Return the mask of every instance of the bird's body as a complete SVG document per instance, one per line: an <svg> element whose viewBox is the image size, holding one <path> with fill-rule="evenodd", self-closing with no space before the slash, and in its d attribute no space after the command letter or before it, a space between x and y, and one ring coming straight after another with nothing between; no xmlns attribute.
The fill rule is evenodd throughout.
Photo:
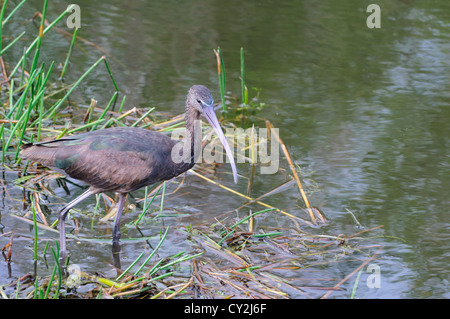
<svg viewBox="0 0 450 319"><path fill-rule="evenodd" d="M116 127L77 135L40 143L24 145L21 153L23 157L28 158L90 185L92 193L99 193L108 191L122 193L127 193L157 182L170 179L193 167L193 163L173 163L171 156L172 147L178 142L165 135L149 130L130 127Z"/></svg>
<svg viewBox="0 0 450 319"><path fill-rule="evenodd" d="M66 255L65 232L64 221L69 210L77 204L93 194L109 191L118 193L119 197L116 218L113 233L113 243L118 243L120 236L120 220L127 193L157 182L171 179L193 167L196 161L194 144L201 140L201 134L194 134L194 122L204 115L213 127L224 146L231 163L235 182L237 182L237 174L231 151L214 113L212 96L206 87L199 85L193 85L187 94L185 122L188 133L184 141L176 141L163 134L146 129L129 127L111 128L65 137L55 140L22 145L21 156L26 159L47 166L90 185L88 190L63 207L59 212L60 246L60 256L63 261ZM190 154L183 154L184 161L174 161L172 151L178 143L190 143Z"/></svg>

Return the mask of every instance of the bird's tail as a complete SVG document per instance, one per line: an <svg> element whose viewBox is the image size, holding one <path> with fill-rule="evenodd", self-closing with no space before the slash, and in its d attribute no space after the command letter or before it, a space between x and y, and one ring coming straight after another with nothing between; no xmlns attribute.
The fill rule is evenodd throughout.
<svg viewBox="0 0 450 319"><path fill-rule="evenodd" d="M24 159L29 160L33 162L38 162L46 166L54 166L54 160L57 150L52 148L44 147L32 143L28 143L24 144L20 147L21 149L20 156Z"/></svg>

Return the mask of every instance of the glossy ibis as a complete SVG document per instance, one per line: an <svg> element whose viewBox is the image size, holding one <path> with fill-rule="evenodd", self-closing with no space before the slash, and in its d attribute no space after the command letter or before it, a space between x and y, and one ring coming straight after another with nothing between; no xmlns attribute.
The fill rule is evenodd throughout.
<svg viewBox="0 0 450 319"><path fill-rule="evenodd" d="M194 85L189 89L186 100L185 117L186 128L188 133L183 141L176 141L165 135L146 129L129 127L111 128L65 137L59 139L23 145L21 155L24 159L39 163L91 185L87 191L64 206L59 212L60 252L60 259L65 260L66 254L65 231L65 219L69 210L91 195L109 191L118 193L117 213L114 224L113 233L113 243L118 244L120 236L120 220L127 193L157 182L171 179L188 170L194 166L196 160L194 152L194 143L201 143L201 130L196 134L198 130L194 130L195 121L200 119L202 113L212 126L224 146L232 167L235 184L237 181L237 173L231 150L221 129L213 108L213 99L210 92L204 85ZM190 152L184 162L173 161L171 154L174 147L178 143L191 143Z"/></svg>

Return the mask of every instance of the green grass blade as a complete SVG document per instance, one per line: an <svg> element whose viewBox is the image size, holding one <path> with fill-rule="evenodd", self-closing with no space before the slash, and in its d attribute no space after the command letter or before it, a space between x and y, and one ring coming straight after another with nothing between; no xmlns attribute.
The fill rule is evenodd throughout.
<svg viewBox="0 0 450 319"><path fill-rule="evenodd" d="M173 265L189 260L200 256L203 255L203 252L198 253L193 255L182 256L179 258L160 267L158 270L163 270L168 268Z"/></svg>
<svg viewBox="0 0 450 319"><path fill-rule="evenodd" d="M78 28L75 28L70 46L69 45L69 50L67 56L67 57L64 64L63 69L60 76L62 78L64 78L65 73L69 63L70 58L72 54L73 47L75 43L76 37L78 32Z"/></svg>
<svg viewBox="0 0 450 319"><path fill-rule="evenodd" d="M106 120L102 118L92 122L86 124L67 131L67 135L69 135L79 131L81 131L92 126L96 126L100 124ZM93 130L95 129L90 129Z"/></svg>
<svg viewBox="0 0 450 319"><path fill-rule="evenodd" d="M111 99L108 104L103 111L98 120L103 120L108 111L111 107L116 101L118 96L118 92L116 90L113 95ZM95 124L91 130L91 131L95 131L98 125L98 124L99 123Z"/></svg>
<svg viewBox="0 0 450 319"><path fill-rule="evenodd" d="M253 233L252 237L259 238L275 236L280 236L284 234L281 232L272 232L270 233L254 234Z"/></svg>
<svg viewBox="0 0 450 319"><path fill-rule="evenodd" d="M24 0L16 6L11 12L5 20L2 20L2 27L4 26L15 13L27 0ZM4 7L6 5L7 1L5 1L4 3Z"/></svg>
<svg viewBox="0 0 450 319"><path fill-rule="evenodd" d="M355 297L356 292L359 281L360 275L361 277L362 270L362 268L358 273L358 274L355 281L351 294L350 299L354 299Z"/></svg>
<svg viewBox="0 0 450 319"><path fill-rule="evenodd" d="M277 209L273 208L270 208L268 209L262 210L251 214L244 218L240 220L236 223L230 227L229 227L231 230L227 232L225 236L219 241L218 245L221 245L229 236L235 232L235 227L243 223L249 219L260 214L275 210ZM264 236L264 235L260 235L259 237L260 237ZM267 233L265 236L269 236L268 235Z"/></svg>
<svg viewBox="0 0 450 319"><path fill-rule="evenodd" d="M51 287L55 276L57 271L58 267L59 266L55 265L52 271L47 288L46 292L45 293L43 298L46 299L47 299L50 292Z"/></svg>
<svg viewBox="0 0 450 319"><path fill-rule="evenodd" d="M40 36L39 34L26 50L24 55L20 58L16 65L16 66L10 74L10 79L14 76L18 69L22 64L25 60L26 57L29 53L34 47L37 43L39 40ZM43 30L43 35L44 35L48 32L60 21L68 14L71 13L70 6L67 9Z"/></svg>
<svg viewBox="0 0 450 319"><path fill-rule="evenodd" d="M55 252L55 251L52 246L51 248L53 257L54 257L55 261L55 267L57 267L58 273L58 279L57 290L56 288L54 299L58 298L59 296L59 292L61 287L62 275L61 266L59 262L59 253ZM59 252L58 245L57 247L57 248Z"/></svg>
<svg viewBox="0 0 450 319"><path fill-rule="evenodd" d="M153 108L151 108L141 117L134 123L130 126L132 127L135 127L143 120L152 112L156 109L155 108L154 106Z"/></svg>
<svg viewBox="0 0 450 319"><path fill-rule="evenodd" d="M131 269L142 257L143 257L144 253L143 251L134 261L128 268L127 266L127 268L121 275L116 278L116 281L120 281Z"/></svg>
<svg viewBox="0 0 450 319"><path fill-rule="evenodd" d="M41 100L45 91L45 87L33 100L30 104L27 110L26 115L26 116L23 121L23 127L21 135L16 144L17 151L16 152L15 160L17 160L20 149L20 147L22 144L26 129L27 129L27 125L31 111L35 106L37 102Z"/></svg>
<svg viewBox="0 0 450 319"><path fill-rule="evenodd" d="M164 181L163 184L163 190L161 198L160 211L160 215L162 215L164 202L165 194L166 185L166 181Z"/></svg>
<svg viewBox="0 0 450 319"><path fill-rule="evenodd" d="M20 38L26 33L25 31L23 32L17 37L12 41L3 49L0 51L0 55L2 55L13 45L19 40L20 40ZM1 44L0 46L1 48Z"/></svg>
<svg viewBox="0 0 450 319"><path fill-rule="evenodd" d="M15 119L16 119L22 114L22 110L25 104L28 93L38 75L39 75L40 71L36 70L34 70L31 74L27 83L27 84L20 97L15 104L14 107L11 108L9 114L8 112L7 118L11 118L15 110L16 114Z"/></svg>
<svg viewBox="0 0 450 319"><path fill-rule="evenodd" d="M44 89L48 82L49 77L53 69L54 65L55 62L53 60L42 82L38 90L40 90Z"/></svg>
<svg viewBox="0 0 450 319"><path fill-rule="evenodd" d="M30 198L32 211L33 218L34 236L34 260L36 263L37 259L37 246L38 234L38 230L36 216L36 212L35 203L33 199L33 195L30 194Z"/></svg>
<svg viewBox="0 0 450 319"><path fill-rule="evenodd" d="M123 107L125 103L126 97L126 96L125 94L122 100L122 102L119 109L118 113L120 114L122 111Z"/></svg>
<svg viewBox="0 0 450 319"><path fill-rule="evenodd" d="M241 224L242 223L253 217L263 213L269 212L277 209L273 208L270 208L268 209L262 210L251 214L248 216L242 219L236 223L232 226L229 228L234 228Z"/></svg>
<svg viewBox="0 0 450 319"><path fill-rule="evenodd" d="M44 3L42 13L41 22L40 26L38 39L35 51L35 54L30 72L31 73L36 69L37 63L39 57L42 40L42 38L44 35L44 28L46 16L48 1L49 0L44 0Z"/></svg>
<svg viewBox="0 0 450 319"><path fill-rule="evenodd" d="M106 58L103 56L93 64L76 82L72 85L71 89L67 92L65 96L53 105L43 116L43 118L49 118L53 116L59 108L65 101L68 97L75 89L86 77L93 69L97 67L100 62ZM36 122L37 121L33 122L31 126L35 126Z"/></svg>
<svg viewBox="0 0 450 319"><path fill-rule="evenodd" d="M15 133L18 129L24 122L25 117L27 120L29 116L29 112L23 112L21 116L12 130L11 130L9 138L4 148L3 157L10 144ZM30 80L28 84L25 91L22 96L23 97L21 105L19 107L21 108L19 109L21 113L21 111L25 102L25 96L29 88L39 72L36 69L35 71L31 77L31 82ZM35 105L30 105L29 110L31 110L31 107ZM24 125L25 127L26 125L26 121ZM18 114L20 114L19 111Z"/></svg>
<svg viewBox="0 0 450 319"><path fill-rule="evenodd" d="M167 235L169 230L169 225L166 229L166 230L161 239L155 248L152 252L147 258L144 262L134 274L134 276L138 276L137 275L150 260L161 246L165 239Z"/></svg>
<svg viewBox="0 0 450 319"><path fill-rule="evenodd" d="M4 0L4 1L0 14L0 20L2 23L0 25L0 51L2 51L2 42L3 24L3 20L4 12L5 12L8 1L6 0Z"/></svg>
<svg viewBox="0 0 450 319"><path fill-rule="evenodd" d="M104 60L106 68L109 74L114 86L117 92L118 90L119 92L119 90L113 76L111 71L109 67L109 65L106 59L106 57Z"/></svg>
<svg viewBox="0 0 450 319"><path fill-rule="evenodd" d="M147 211L150 206L153 202L155 198L158 194L161 188L162 188L162 184L157 190L153 196L149 203L145 203L144 206L144 208L138 219L134 222L134 225L137 225L141 220Z"/></svg>

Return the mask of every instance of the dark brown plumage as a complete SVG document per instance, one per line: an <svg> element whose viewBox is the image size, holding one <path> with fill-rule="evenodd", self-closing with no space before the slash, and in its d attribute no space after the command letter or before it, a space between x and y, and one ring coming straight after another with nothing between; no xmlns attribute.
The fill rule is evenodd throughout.
<svg viewBox="0 0 450 319"><path fill-rule="evenodd" d="M24 159L39 163L91 185L87 191L63 207L59 213L60 245L60 253L61 259L65 259L66 254L65 233L64 221L68 211L77 204L93 194L109 191L119 193L119 198L117 212L113 234L113 242L118 242L120 237L120 219L127 193L157 182L171 179L188 170L194 166L195 162L194 154L195 144L201 142L201 134L195 134L194 129L195 122L204 114L224 145L231 163L235 182L237 182L237 173L231 152L215 115L213 107L213 100L209 91L205 86L195 85L189 89L186 101L186 112L185 116L186 128L189 133L184 141L175 141L165 135L144 129L131 127L111 128L62 138L55 140L23 145L21 155ZM178 143L191 143L191 154L186 154L187 160L179 163L172 160L172 149Z"/></svg>

